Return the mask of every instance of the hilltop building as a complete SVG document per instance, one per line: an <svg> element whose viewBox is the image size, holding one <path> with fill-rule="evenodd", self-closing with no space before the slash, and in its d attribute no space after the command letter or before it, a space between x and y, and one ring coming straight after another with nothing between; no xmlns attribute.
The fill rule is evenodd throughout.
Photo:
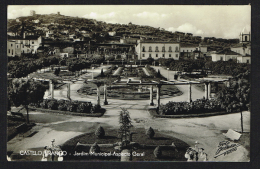
<svg viewBox="0 0 260 169"><path fill-rule="evenodd" d="M33 10L30 11L30 16L35 16L36 12Z"/></svg>

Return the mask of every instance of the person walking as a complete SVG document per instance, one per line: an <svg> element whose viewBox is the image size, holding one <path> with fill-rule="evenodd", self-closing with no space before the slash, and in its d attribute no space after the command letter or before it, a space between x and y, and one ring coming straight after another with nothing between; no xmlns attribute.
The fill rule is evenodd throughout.
<svg viewBox="0 0 260 169"><path fill-rule="evenodd" d="M204 151L204 148L199 148L199 154L198 155L199 161L208 161L208 159L207 155Z"/></svg>

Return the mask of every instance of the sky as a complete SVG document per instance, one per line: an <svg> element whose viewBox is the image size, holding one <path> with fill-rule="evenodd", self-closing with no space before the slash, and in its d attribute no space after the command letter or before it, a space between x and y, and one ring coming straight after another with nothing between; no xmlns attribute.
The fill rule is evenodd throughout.
<svg viewBox="0 0 260 169"><path fill-rule="evenodd" d="M166 30L174 32L177 31L188 33L193 33L194 36L225 38L238 38L240 33L245 27L249 32L251 29L251 5L10 5L8 8L8 19L14 19L21 16L30 16L30 10L35 10L37 14L47 14L60 12L61 15L72 16L76 16L84 18L94 19L108 23L115 23L126 24L130 23L139 25L146 25L158 28L163 28Z"/></svg>

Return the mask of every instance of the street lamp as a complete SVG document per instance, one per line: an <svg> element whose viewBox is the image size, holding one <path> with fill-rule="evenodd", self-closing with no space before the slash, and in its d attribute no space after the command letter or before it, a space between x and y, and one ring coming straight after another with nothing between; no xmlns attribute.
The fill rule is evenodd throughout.
<svg viewBox="0 0 260 169"><path fill-rule="evenodd" d="M169 81L169 68L167 68L168 74L167 80Z"/></svg>

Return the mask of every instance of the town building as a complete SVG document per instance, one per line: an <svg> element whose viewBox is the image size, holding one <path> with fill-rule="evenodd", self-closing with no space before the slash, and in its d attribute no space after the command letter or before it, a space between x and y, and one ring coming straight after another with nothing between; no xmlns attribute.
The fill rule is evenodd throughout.
<svg viewBox="0 0 260 169"><path fill-rule="evenodd" d="M175 60L179 60L180 54L180 45L178 42L174 42L156 41L138 41L138 43L135 49L138 59L145 60L145 59L152 58L156 60L160 58L172 58Z"/></svg>
<svg viewBox="0 0 260 169"><path fill-rule="evenodd" d="M246 55L244 56L238 56L237 59L237 63L246 63L251 64L251 55Z"/></svg>
<svg viewBox="0 0 260 169"><path fill-rule="evenodd" d="M7 42L7 56L13 57L16 56L20 56L23 54L31 53L33 54L37 53L37 50L39 46L40 46L42 42L42 38L41 36L37 36L31 35L27 36L25 32L23 35L23 37L10 37Z"/></svg>
<svg viewBox="0 0 260 169"><path fill-rule="evenodd" d="M240 54L230 50L224 50L214 53L211 54L212 58L213 63L214 62L219 61L229 61L230 59L235 60L236 60L238 56L242 56Z"/></svg>

